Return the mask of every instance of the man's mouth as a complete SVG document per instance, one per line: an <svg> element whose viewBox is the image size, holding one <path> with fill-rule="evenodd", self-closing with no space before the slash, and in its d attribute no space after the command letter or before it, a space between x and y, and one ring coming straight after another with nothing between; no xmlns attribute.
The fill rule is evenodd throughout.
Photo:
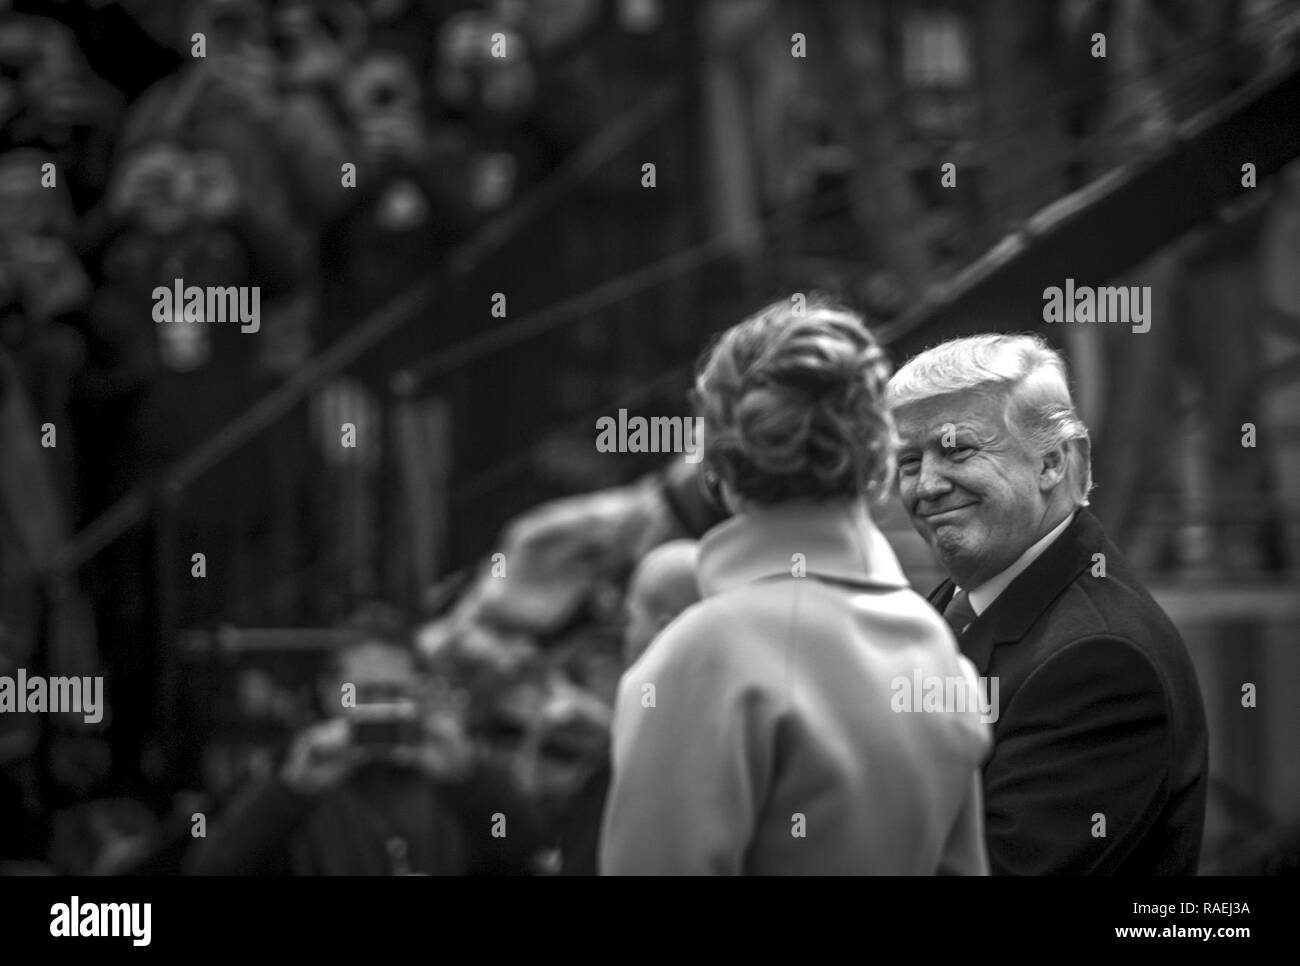
<svg viewBox="0 0 1300 966"><path fill-rule="evenodd" d="M940 510L922 513L918 515L928 524L948 522L944 519L949 516L974 505L973 503L968 503L957 506L944 508Z"/></svg>

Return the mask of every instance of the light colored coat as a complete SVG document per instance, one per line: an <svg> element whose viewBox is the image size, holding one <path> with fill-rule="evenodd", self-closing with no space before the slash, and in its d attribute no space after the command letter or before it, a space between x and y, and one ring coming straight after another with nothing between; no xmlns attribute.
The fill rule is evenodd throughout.
<svg viewBox="0 0 1300 966"><path fill-rule="evenodd" d="M794 502L737 517L714 528L701 541L698 570L703 599L671 624L621 679L613 729L613 778L602 827L600 862L602 874L987 874L978 772L992 741L978 710L895 712L890 701L915 674L974 683L974 674L943 619L906 584L895 555L860 503Z"/></svg>

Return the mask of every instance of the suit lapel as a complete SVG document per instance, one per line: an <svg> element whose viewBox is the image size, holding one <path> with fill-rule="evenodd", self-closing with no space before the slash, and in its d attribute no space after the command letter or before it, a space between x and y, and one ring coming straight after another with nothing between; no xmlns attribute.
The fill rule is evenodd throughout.
<svg viewBox="0 0 1300 966"><path fill-rule="evenodd" d="M926 598L930 605L943 615L944 609L953 598L953 594L957 589L957 585L951 580L946 580L930 592Z"/></svg>
<svg viewBox="0 0 1300 966"><path fill-rule="evenodd" d="M928 602L938 610L941 614L950 602L955 590L955 583L950 579L946 579L931 592L927 598Z"/></svg>
<svg viewBox="0 0 1300 966"><path fill-rule="evenodd" d="M1095 517L1082 507L1073 521L1061 534L1025 571L1015 578L990 606L974 620L958 638L960 648L982 675L987 675L995 646L1021 640L1032 625L1089 564L1096 552L1115 553ZM929 601L942 612L951 599L956 585L947 579L929 595Z"/></svg>
<svg viewBox="0 0 1300 966"><path fill-rule="evenodd" d="M989 617L997 603L1007 596L1005 591L992 606L974 620L958 638L960 648L965 656L971 660L981 676L986 675L990 664L993 650L996 645L1004 642L1003 636Z"/></svg>

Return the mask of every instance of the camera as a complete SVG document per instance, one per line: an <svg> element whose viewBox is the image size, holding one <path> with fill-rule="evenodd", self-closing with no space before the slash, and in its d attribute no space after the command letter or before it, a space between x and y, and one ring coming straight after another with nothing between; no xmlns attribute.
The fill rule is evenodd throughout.
<svg viewBox="0 0 1300 966"><path fill-rule="evenodd" d="M348 718L352 742L357 746L375 748L409 747L418 745L422 737L421 719L417 702L409 699L395 700L360 704L348 711Z"/></svg>

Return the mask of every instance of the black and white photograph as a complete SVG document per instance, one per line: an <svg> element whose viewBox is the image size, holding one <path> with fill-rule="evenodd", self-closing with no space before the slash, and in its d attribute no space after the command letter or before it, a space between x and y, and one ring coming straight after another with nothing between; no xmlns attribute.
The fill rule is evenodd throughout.
<svg viewBox="0 0 1300 966"><path fill-rule="evenodd" d="M306 902L326 917L372 907L418 936L427 902L480 904L509 886L372 889L341 877L872 877L873 913L955 904L976 924L1019 906L1025 943L1052 916L1054 942L1152 950L1171 938L1236 956L1284 921L1270 881L1300 873L1300 12L1295 0L0 0L0 890L29 904L0 917L7 935L81 948L191 950L205 933L195 903ZM562 883L538 883L522 901L578 910ZM270 931L303 913L250 911ZM267 876L317 879L263 891Z"/></svg>

